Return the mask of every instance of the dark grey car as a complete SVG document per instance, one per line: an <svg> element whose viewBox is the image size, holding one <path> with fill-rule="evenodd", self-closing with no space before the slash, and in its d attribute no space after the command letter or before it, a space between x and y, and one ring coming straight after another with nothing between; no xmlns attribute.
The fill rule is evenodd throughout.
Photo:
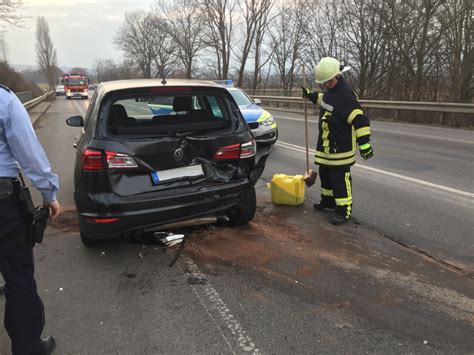
<svg viewBox="0 0 474 355"><path fill-rule="evenodd" d="M74 197L79 217L82 242L88 244L98 239L114 238L126 234L153 230L160 226L204 216L226 215L232 225L246 224L254 218L256 207L256 196L254 186L263 171L265 162L271 148L258 152L255 140L234 100L227 90L211 82L187 80L127 80L100 84L93 96L85 118L78 116L71 117L66 121L70 126L83 127L82 134L76 143L77 153L74 177L75 190ZM163 110L159 110L156 103L162 103Z"/></svg>

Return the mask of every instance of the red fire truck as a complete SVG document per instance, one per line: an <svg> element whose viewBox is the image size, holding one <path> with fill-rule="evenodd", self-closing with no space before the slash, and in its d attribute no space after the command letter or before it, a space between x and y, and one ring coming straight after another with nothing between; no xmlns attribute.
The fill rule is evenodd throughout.
<svg viewBox="0 0 474 355"><path fill-rule="evenodd" d="M69 74L64 74L61 81L64 86L64 89L66 93L66 98L69 99L76 97L88 99L88 92L89 80L86 76L82 74L68 73Z"/></svg>

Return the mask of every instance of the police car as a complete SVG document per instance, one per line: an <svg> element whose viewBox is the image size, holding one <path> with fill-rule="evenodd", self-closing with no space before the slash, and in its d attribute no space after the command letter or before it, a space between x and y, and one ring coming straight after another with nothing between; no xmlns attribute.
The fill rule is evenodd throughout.
<svg viewBox="0 0 474 355"><path fill-rule="evenodd" d="M236 102L240 109L244 118L255 137L258 143L273 144L278 140L278 129L276 121L272 115L261 106L261 101L258 99L253 100L241 89L234 87L234 84L232 80L216 81L216 83L226 87Z"/></svg>

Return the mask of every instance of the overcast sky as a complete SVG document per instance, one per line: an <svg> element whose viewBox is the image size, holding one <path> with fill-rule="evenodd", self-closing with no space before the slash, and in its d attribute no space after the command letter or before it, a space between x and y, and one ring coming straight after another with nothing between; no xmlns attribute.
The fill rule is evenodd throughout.
<svg viewBox="0 0 474 355"><path fill-rule="evenodd" d="M103 59L110 58L114 60L122 60L123 53L115 48L113 41L114 34L118 27L124 20L124 16L127 11L138 9L148 10L155 1L151 0L79 0L24 0L25 8L21 13L30 17L23 22L26 28L22 29L8 27L6 37L8 48L7 59L11 65L36 65L35 41L36 17L43 16L49 24L50 34L57 53L59 66L66 67L81 67L92 68L95 59Z"/></svg>

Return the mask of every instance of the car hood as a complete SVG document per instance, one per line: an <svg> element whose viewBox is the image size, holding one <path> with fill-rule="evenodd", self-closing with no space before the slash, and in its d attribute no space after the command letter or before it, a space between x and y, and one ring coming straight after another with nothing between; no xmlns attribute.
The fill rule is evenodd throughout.
<svg viewBox="0 0 474 355"><path fill-rule="evenodd" d="M253 105L243 105L239 106L243 116L247 123L257 122L262 121L272 116L271 115L271 114L260 106L255 104L251 104Z"/></svg>

